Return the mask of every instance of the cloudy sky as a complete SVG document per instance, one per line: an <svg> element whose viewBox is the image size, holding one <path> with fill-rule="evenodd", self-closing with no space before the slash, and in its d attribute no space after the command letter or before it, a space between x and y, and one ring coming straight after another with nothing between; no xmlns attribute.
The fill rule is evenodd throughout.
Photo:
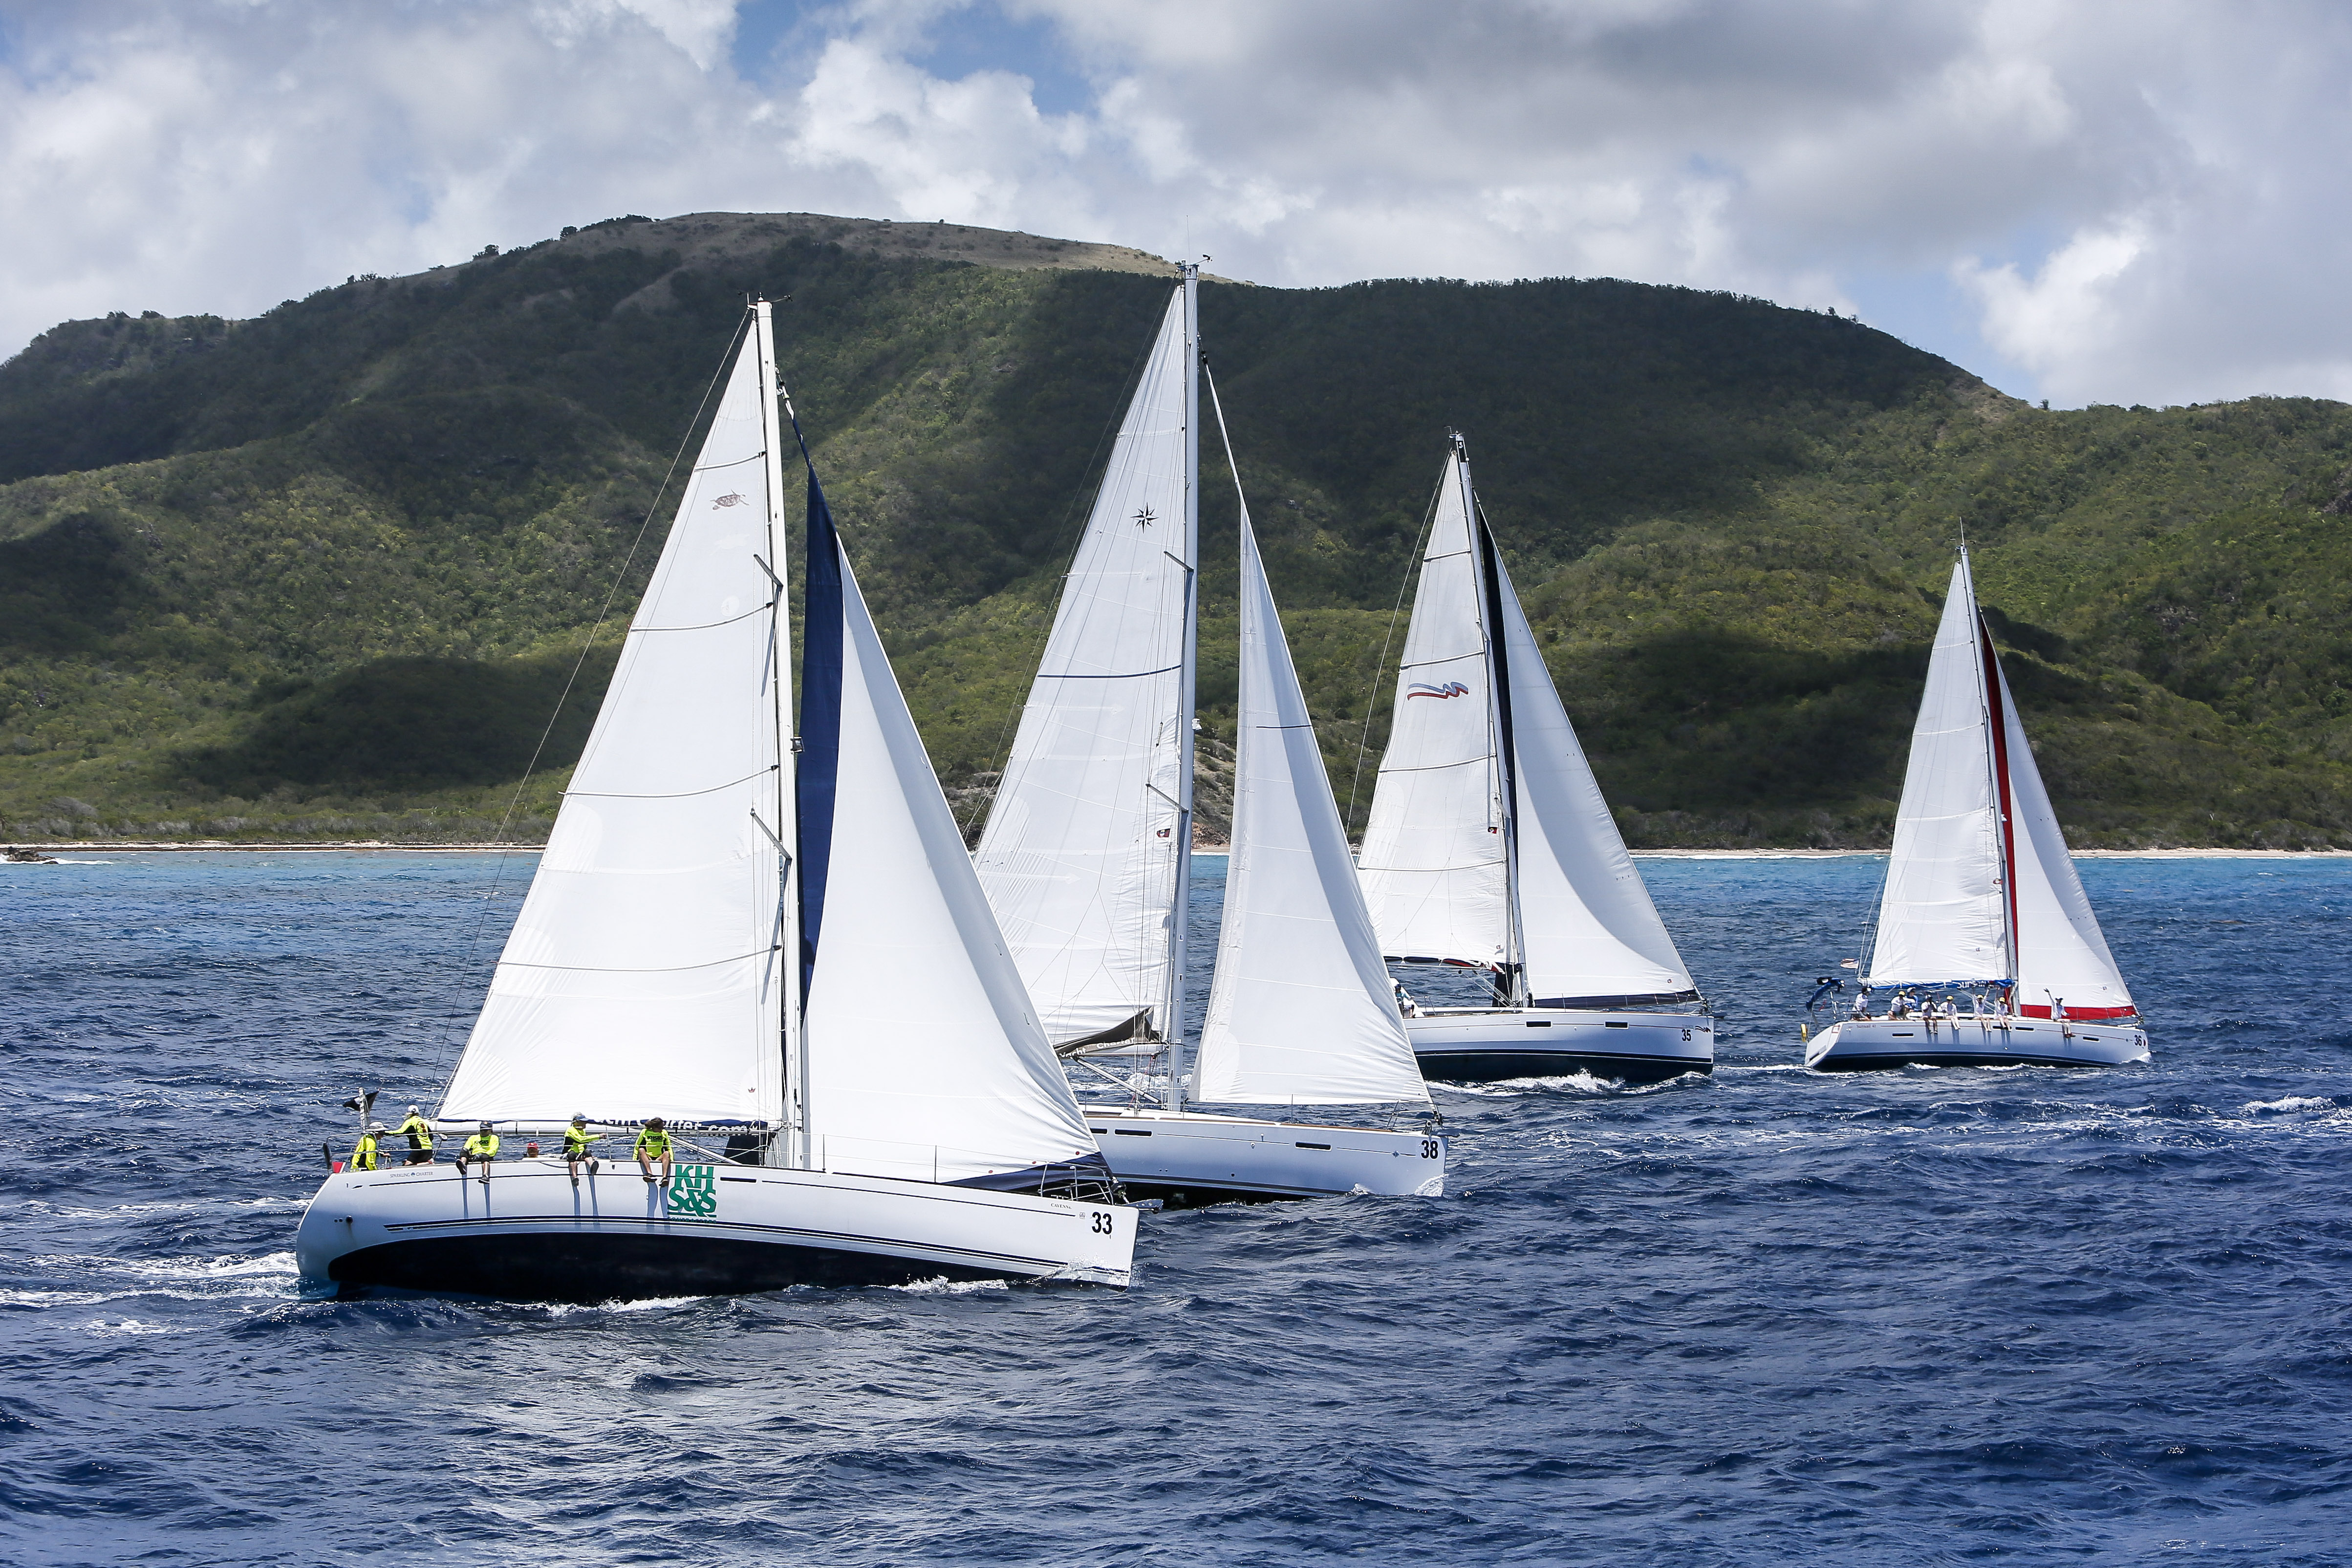
<svg viewBox="0 0 2352 1568"><path fill-rule="evenodd" d="M2204 402L2268 392L2352 398L2352 5L2337 0L0 0L0 355L58 319L119 308L247 315L355 272L407 272L618 214L780 209L958 221L1213 256L1218 273L1301 287L1381 276L1612 276L1735 290L1861 318L2053 405Z"/></svg>

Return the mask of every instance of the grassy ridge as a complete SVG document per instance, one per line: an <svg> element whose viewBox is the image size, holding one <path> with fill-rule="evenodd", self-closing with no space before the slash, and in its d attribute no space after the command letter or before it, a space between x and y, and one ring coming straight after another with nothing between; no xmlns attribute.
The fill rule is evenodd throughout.
<svg viewBox="0 0 2352 1568"><path fill-rule="evenodd" d="M688 262L647 224L404 279L359 279L247 322L124 316L58 327L0 370L0 834L134 832L446 837L543 831L611 655L609 628L551 727L548 718L609 595L625 618L667 519L639 534L751 290L780 296L781 353L865 584L951 795L978 810L1026 685L1101 447L1168 288L1150 276L969 267L797 241ZM1966 528L2025 716L2068 829L2084 843L2352 844L2352 528L2343 515L2352 410L2299 399L2178 410L2036 411L1858 323L1735 298L1610 281L1399 282L1310 291L1205 287L1203 328L1262 540L1343 800L1363 741L1383 739L1381 648L1451 426L1469 431L1482 495L1595 766L1637 843L1883 842L1953 539ZM1213 823L1231 732L1234 506L1221 455L1203 455L1204 800ZM545 737L541 773L517 795L519 771Z"/></svg>

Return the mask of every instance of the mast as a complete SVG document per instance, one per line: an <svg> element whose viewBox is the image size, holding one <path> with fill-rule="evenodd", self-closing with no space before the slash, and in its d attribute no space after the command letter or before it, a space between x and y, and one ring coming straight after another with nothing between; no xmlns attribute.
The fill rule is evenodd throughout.
<svg viewBox="0 0 2352 1568"><path fill-rule="evenodd" d="M1972 573L1970 579L1971 612L1976 622L1983 676L1990 745L1988 748L1993 777L1998 845L2006 942L2007 975L2013 985L2019 973L2021 947L2018 912L2018 885L2014 813L2009 751L2009 724L2000 675L1990 631L1974 601Z"/></svg>
<svg viewBox="0 0 2352 1568"><path fill-rule="evenodd" d="M1170 959L1160 1038L1168 1042L1169 1084L1163 1103L1171 1110L1181 1110L1184 1098L1181 1010L1189 909L1189 868L1194 810L1195 720L1197 652L1199 528L1198 507L1200 356L1197 309L1199 266L1189 260L1181 264L1182 280L1183 539L1185 582L1177 714L1178 790L1173 903L1169 926Z"/></svg>
<svg viewBox="0 0 2352 1568"><path fill-rule="evenodd" d="M1495 541L1477 507L1466 455L1466 437L1457 430L1452 433L1462 505L1476 550L1479 575L1480 633L1489 676L1488 722L1494 759L1497 826L1503 841L1505 880L1505 967L1508 990L1498 999L1507 1006L1524 1007L1528 1000L1516 807L1516 768L1507 650L1499 631L1504 623L1499 559Z"/></svg>
<svg viewBox="0 0 2352 1568"><path fill-rule="evenodd" d="M790 403L775 361L771 302L761 298L753 307L766 500L764 525L767 549L764 561L773 591L769 653L773 699L766 714L777 762L772 805L779 864L775 980L781 990L776 1046L782 1059L784 1126L766 1159L794 1168L809 1168L811 1143L807 1100L807 1052L802 1005L796 848L798 844L789 610L786 589L786 534L782 516L782 427L778 416L779 397Z"/></svg>

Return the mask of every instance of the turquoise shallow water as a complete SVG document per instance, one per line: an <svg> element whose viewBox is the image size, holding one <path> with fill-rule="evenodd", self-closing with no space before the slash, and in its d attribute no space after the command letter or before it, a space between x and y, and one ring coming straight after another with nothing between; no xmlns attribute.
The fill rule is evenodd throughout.
<svg viewBox="0 0 2352 1568"><path fill-rule="evenodd" d="M530 862L470 855L121 855L0 875L0 1563L2342 1563L2352 1557L2352 861L2096 861L2082 868L2118 957L2151 1016L2155 1065L2104 1073L1946 1071L1825 1079L1793 1070L1805 982L1854 947L1880 870L1874 858L1642 862L1694 971L1725 1016L1717 1075L1629 1093L1574 1081L1441 1092L1458 1149L1454 1195L1440 1201L1358 1199L1150 1216L1132 1291L913 1287L567 1310L437 1301L311 1303L295 1295L289 1238L342 1094L366 1076L396 1103L431 1092L451 1060ZM1222 864L1202 862L1195 946L1206 968Z"/></svg>

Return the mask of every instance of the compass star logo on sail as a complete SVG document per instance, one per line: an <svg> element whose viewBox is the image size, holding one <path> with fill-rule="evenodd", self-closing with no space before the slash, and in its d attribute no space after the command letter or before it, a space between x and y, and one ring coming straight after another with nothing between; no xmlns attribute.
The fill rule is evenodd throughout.
<svg viewBox="0 0 2352 1568"><path fill-rule="evenodd" d="M1429 697L1445 699L1468 695L1470 688L1463 682L1455 681L1441 685L1413 684L1407 688L1407 697Z"/></svg>
<svg viewBox="0 0 2352 1568"><path fill-rule="evenodd" d="M731 493L715 497L712 504L715 508L726 508L748 503L748 497L740 493Z"/></svg>
<svg viewBox="0 0 2352 1568"><path fill-rule="evenodd" d="M1139 509L1132 518L1139 529L1148 529L1158 520L1157 515L1150 506L1146 505Z"/></svg>

